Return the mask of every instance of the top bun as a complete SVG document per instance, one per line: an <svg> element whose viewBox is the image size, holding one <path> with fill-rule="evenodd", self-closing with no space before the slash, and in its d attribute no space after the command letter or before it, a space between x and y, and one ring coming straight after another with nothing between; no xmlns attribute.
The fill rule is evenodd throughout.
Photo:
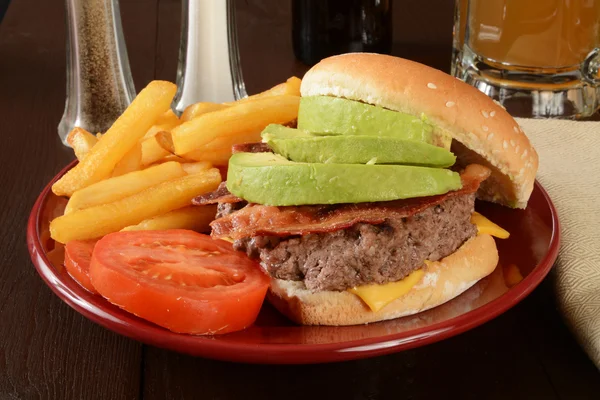
<svg viewBox="0 0 600 400"><path fill-rule="evenodd" d="M492 169L492 175L482 184L478 193L479 198L517 208L525 208L532 191L538 164L538 155L521 128L502 106L475 88L443 72L415 62L391 56L367 53L351 53L324 59L308 71L302 80L301 96L333 96L359 101L419 117L423 115L440 130L445 131L453 137L452 150L457 157L459 165L474 163L482 164Z"/></svg>

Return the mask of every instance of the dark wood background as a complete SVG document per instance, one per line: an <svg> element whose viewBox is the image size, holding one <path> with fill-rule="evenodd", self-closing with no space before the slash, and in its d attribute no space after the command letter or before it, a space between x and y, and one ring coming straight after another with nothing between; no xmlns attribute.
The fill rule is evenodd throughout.
<svg viewBox="0 0 600 400"><path fill-rule="evenodd" d="M286 366L252 366L195 358L140 344L103 329L79 315L54 296L37 275L26 251L25 234L27 217L34 200L47 181L73 158L72 152L61 145L55 131L65 103L65 52L64 1L13 0L0 27L0 245L0 399L154 399L325 398L370 399L390 398L597 399L600 392L600 374L572 338L554 306L550 278L520 305L489 323L457 337L419 349L373 359L326 365ZM237 2L238 25L244 75L249 93L261 91L307 69L293 58L290 34L290 5L288 0L250 0ZM174 80L179 36L180 0L121 0L121 10L132 71L138 90L153 79ZM451 50L452 2L448 0L424 1L396 1L394 12L394 53L448 71Z"/></svg>

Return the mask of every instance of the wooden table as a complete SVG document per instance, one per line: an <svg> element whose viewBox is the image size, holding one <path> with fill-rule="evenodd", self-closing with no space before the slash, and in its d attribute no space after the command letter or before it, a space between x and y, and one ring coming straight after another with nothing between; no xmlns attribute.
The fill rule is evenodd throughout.
<svg viewBox="0 0 600 400"><path fill-rule="evenodd" d="M60 301L36 274L25 245L25 228L28 214L37 195L50 178L74 157L71 151L60 144L56 129L64 107L65 85L65 41L63 0L13 0L0 29L0 252L0 399L85 399L161 399L206 398L225 399L282 397L295 399L316 398L374 399L383 398L451 398L546 399L599 398L600 374L574 341L554 307L550 278L528 298L506 314L478 328L454 338L418 349L374 359L327 365L286 366L251 366L195 358L148 346L117 335L90 322ZM241 54L248 91L254 93L307 69L295 60L291 51L289 1L255 0L237 2ZM132 71L138 90L153 79L175 79L179 33L180 5L178 0L120 0ZM448 70L450 55L452 2L438 0L436 7L413 1L396 2L394 53Z"/></svg>

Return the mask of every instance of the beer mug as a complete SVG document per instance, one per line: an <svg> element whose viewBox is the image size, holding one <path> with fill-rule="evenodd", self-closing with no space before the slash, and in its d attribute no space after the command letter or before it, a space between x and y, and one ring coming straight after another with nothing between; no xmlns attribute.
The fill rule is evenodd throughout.
<svg viewBox="0 0 600 400"><path fill-rule="evenodd" d="M452 74L477 88L503 105L512 115L539 118L578 118L591 116L600 106L600 0L456 0L454 28L454 43L452 66Z"/></svg>

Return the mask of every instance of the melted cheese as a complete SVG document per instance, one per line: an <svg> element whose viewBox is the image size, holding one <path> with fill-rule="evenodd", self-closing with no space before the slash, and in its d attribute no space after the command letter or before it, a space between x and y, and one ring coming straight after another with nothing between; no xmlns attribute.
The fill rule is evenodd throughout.
<svg viewBox="0 0 600 400"><path fill-rule="evenodd" d="M381 285L374 284L361 286L350 289L348 291L360 297L369 307L374 312L378 311L394 300L406 294L421 280L424 274L423 268L418 270L414 271L402 280Z"/></svg>
<svg viewBox="0 0 600 400"><path fill-rule="evenodd" d="M426 272L422 269L414 271L401 281L393 282L381 285L374 284L356 287L347 290L362 299L373 312L377 312L394 300L408 293L423 277ZM505 230L482 215L474 211L471 218L471 222L477 226L478 234L487 234L501 239L505 239L509 237L509 232ZM431 262L426 259L425 264L430 267Z"/></svg>
<svg viewBox="0 0 600 400"><path fill-rule="evenodd" d="M501 239L505 239L509 237L510 233L488 219L484 216L476 212L474 212L471 217L471 223L477 226L478 234L487 234Z"/></svg>

